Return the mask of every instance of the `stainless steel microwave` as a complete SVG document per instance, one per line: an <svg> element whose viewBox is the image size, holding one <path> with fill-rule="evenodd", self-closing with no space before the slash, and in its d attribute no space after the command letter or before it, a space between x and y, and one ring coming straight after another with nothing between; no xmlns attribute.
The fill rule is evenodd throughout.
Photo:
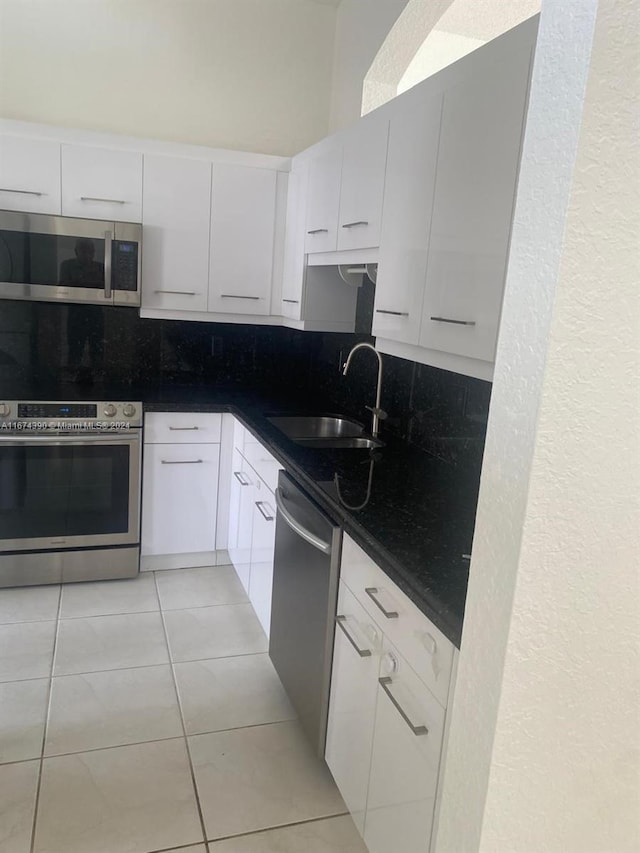
<svg viewBox="0 0 640 853"><path fill-rule="evenodd" d="M0 210L0 298L136 306L140 306L140 283L142 226L138 224L84 219Z"/></svg>

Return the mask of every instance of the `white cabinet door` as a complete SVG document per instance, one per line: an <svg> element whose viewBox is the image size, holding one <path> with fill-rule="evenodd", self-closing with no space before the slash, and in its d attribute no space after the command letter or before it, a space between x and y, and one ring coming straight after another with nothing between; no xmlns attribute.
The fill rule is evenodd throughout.
<svg viewBox="0 0 640 853"><path fill-rule="evenodd" d="M342 163L342 146L332 140L325 149L309 162L309 172L306 214L306 226L305 249L306 253L325 252L336 251L337 239Z"/></svg>
<svg viewBox="0 0 640 853"><path fill-rule="evenodd" d="M61 189L60 144L53 141L8 135L0 137L0 209L60 215L61 211Z"/></svg>
<svg viewBox="0 0 640 853"><path fill-rule="evenodd" d="M145 154L142 217L144 229L141 302L143 308L206 311L209 267L209 230L211 183L211 163L202 161Z"/></svg>
<svg viewBox="0 0 640 853"><path fill-rule="evenodd" d="M344 138L344 148L341 181L337 249L341 250L374 247L379 245L382 213L389 121L376 115L363 118L347 132Z"/></svg>
<svg viewBox="0 0 640 853"><path fill-rule="evenodd" d="M515 194L529 76L530 52L518 47L506 55L504 49L495 62L479 64L472 79L455 87L445 94L439 151L424 308L420 346L493 362L499 322Z"/></svg>
<svg viewBox="0 0 640 853"><path fill-rule="evenodd" d="M62 215L108 220L140 222L142 215L142 184L143 158L141 153L76 145L62 144Z"/></svg>
<svg viewBox="0 0 640 853"><path fill-rule="evenodd" d="M222 313L265 315L270 314L270 306L273 266L277 172L269 169L213 164L210 246L210 268L208 310Z"/></svg>
<svg viewBox="0 0 640 853"><path fill-rule="evenodd" d="M370 853L427 853L430 845L443 734L445 712L392 645L385 640L385 653L382 658L378 683L374 736L365 824L364 839Z"/></svg>
<svg viewBox="0 0 640 853"><path fill-rule="evenodd" d="M442 96L427 97L422 87L417 87L402 98L390 123L381 235L372 333L383 338L415 345L419 340L426 279L428 252L442 106Z"/></svg>
<svg viewBox="0 0 640 853"><path fill-rule="evenodd" d="M298 320L302 317L303 289L305 274L305 214L308 174L306 164L299 164L289 173L287 200L286 223L284 243L283 279L282 288L282 315L291 319Z"/></svg>
<svg viewBox="0 0 640 853"><path fill-rule="evenodd" d="M252 531L254 514L254 490L257 477L238 450L234 448L231 477L231 488L229 522L229 535L228 548L231 561L246 592L249 593L251 562Z"/></svg>
<svg viewBox="0 0 640 853"><path fill-rule="evenodd" d="M249 597L258 618L268 638L269 637L273 580L273 569L275 538L275 501L270 490L258 479L253 490L253 520L251 544L251 564L249 588Z"/></svg>
<svg viewBox="0 0 640 853"><path fill-rule="evenodd" d="M359 831L363 834L372 749L381 635L342 580L339 586L328 724L325 758L343 798Z"/></svg>
<svg viewBox="0 0 640 853"><path fill-rule="evenodd" d="M215 551L215 534L220 444L146 444L144 449L143 486L142 549L144 555L178 554L211 551Z"/></svg>

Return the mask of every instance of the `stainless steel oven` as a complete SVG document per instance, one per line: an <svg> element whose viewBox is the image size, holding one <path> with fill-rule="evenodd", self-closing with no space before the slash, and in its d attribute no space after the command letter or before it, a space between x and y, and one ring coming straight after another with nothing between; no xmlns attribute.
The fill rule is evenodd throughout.
<svg viewBox="0 0 640 853"><path fill-rule="evenodd" d="M47 401L0 403L0 587L135 576L139 568L142 407L140 403L109 403L99 402L65 403Z"/></svg>
<svg viewBox="0 0 640 853"><path fill-rule="evenodd" d="M143 228L139 224L84 219L0 210L0 297L25 300L38 300L140 306L141 237Z"/></svg>

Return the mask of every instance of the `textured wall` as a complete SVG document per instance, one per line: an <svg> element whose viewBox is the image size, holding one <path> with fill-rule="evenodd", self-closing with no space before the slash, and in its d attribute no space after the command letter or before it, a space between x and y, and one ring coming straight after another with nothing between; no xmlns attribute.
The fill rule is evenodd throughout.
<svg viewBox="0 0 640 853"><path fill-rule="evenodd" d="M336 8L309 0L0 0L0 115L9 118L218 147L288 155L296 153L328 134Z"/></svg>
<svg viewBox="0 0 640 853"><path fill-rule="evenodd" d="M592 57L588 57L596 0L544 0L486 448L445 786L438 852L535 853L619 853L638 849L638 589L637 585L639 464L638 399L638 152L631 133L638 93L635 0L600 0ZM580 109L583 69L590 63L582 127Z"/></svg>

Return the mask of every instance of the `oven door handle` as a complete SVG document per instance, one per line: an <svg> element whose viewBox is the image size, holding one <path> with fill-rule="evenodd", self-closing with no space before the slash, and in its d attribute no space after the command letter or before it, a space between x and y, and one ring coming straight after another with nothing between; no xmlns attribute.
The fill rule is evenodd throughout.
<svg viewBox="0 0 640 853"><path fill-rule="evenodd" d="M52 446L70 444L130 444L140 440L140 436L133 436L129 435L125 436L113 434L109 436L103 434L99 435L89 435L81 436L77 434L66 436L55 435L50 436L44 435L27 436L23 437L15 434L9 435L0 435L0 443L5 444L17 445L26 444L46 444Z"/></svg>

